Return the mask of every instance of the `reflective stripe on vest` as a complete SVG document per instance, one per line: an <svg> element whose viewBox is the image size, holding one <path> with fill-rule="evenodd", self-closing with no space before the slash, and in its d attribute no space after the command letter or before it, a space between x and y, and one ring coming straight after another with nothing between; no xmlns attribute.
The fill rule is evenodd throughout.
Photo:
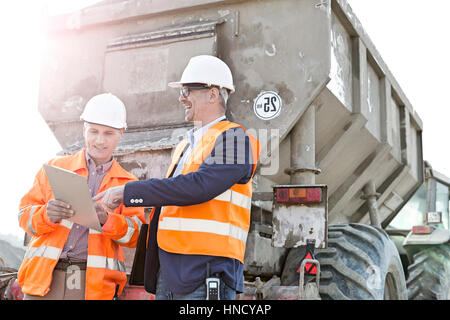
<svg viewBox="0 0 450 320"><path fill-rule="evenodd" d="M225 191L225 192L214 198L216 200L229 202L233 204L248 210L252 209L251 208L251 198L245 195L235 191L229 189Z"/></svg>
<svg viewBox="0 0 450 320"><path fill-rule="evenodd" d="M125 264L126 263L116 259L98 255L88 255L87 260L87 267L90 268L101 268L111 270L113 271L126 272L126 268ZM93 229L89 229L89 234L97 234L101 235L103 233Z"/></svg>
<svg viewBox="0 0 450 320"><path fill-rule="evenodd" d="M30 259L34 257L39 257L48 258L54 260L58 260L62 252L62 248L60 248L52 246L48 246L42 245L44 246L34 247L28 247L26 252L24 256L24 259ZM70 230L74 223L63 218L59 224L64 227L68 228ZM30 216L31 218L31 214L38 206L33 206L31 212L30 211Z"/></svg>
<svg viewBox="0 0 450 320"><path fill-rule="evenodd" d="M90 268L101 268L111 270L113 271L126 272L126 267L125 263L116 259L112 258L108 258L103 256L89 255L88 254L87 261L87 267Z"/></svg>
<svg viewBox="0 0 450 320"><path fill-rule="evenodd" d="M225 223L212 220L198 219L180 218L168 217L164 217L162 221L159 222L158 228L162 230L184 231L191 232L203 232L232 237L245 243L248 235L247 231L229 223Z"/></svg>
<svg viewBox="0 0 450 320"><path fill-rule="evenodd" d="M127 223L127 231L125 235L121 238L117 240L111 239L114 241L120 244L124 244L128 243L131 239L135 231L135 226L134 228L133 219L138 225L139 218L135 216L132 218L128 217L124 217ZM103 233L94 229L89 229L89 233L92 234L101 234Z"/></svg>
<svg viewBox="0 0 450 320"><path fill-rule="evenodd" d="M18 219L20 223L21 216L24 214L26 208L25 208L21 210L20 211L18 215Z"/></svg>
<svg viewBox="0 0 450 320"><path fill-rule="evenodd" d="M62 249L56 247L48 246L41 246L39 247L29 247L26 252L24 259L30 259L34 257L41 257L50 259L54 260L58 260L60 255L62 251Z"/></svg>
<svg viewBox="0 0 450 320"><path fill-rule="evenodd" d="M40 235L36 232L32 226L32 216L35 210L36 210L38 206L32 206L30 212L29 216L28 221L27 227L30 233L34 236L37 236Z"/></svg>
<svg viewBox="0 0 450 320"><path fill-rule="evenodd" d="M134 224L132 219L128 217L125 217L126 221L128 226L126 234L121 238L117 240L114 241L121 244L125 244L128 243L131 239L135 231L135 229Z"/></svg>

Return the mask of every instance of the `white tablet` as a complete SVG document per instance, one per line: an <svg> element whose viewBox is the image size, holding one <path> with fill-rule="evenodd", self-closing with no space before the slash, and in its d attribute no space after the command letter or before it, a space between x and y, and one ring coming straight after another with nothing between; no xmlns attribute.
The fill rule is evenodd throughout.
<svg viewBox="0 0 450 320"><path fill-rule="evenodd" d="M68 220L73 222L101 232L102 230L94 205L87 182L86 178L71 171L44 164L44 169L56 200L64 201L70 205L75 214L70 218Z"/></svg>

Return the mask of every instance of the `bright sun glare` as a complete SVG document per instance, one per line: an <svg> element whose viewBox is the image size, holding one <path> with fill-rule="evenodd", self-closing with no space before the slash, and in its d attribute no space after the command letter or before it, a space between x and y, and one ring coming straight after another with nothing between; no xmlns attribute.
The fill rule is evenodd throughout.
<svg viewBox="0 0 450 320"><path fill-rule="evenodd" d="M0 145L2 152L0 159L0 166L5 169L1 180L9 182L1 187L1 198L4 205L1 215L0 234L13 234L19 237L24 234L17 224L17 215L20 199L32 186L34 176L43 163L56 155L61 149L49 128L38 111L38 96L40 56L45 47L45 37L41 29L41 18L43 14L51 15L73 11L97 2L92 0L61 0L57 1L27 0L23 1L9 1L1 7L0 14L0 37L3 43L0 62L0 82L2 107L1 114L4 121L2 125L4 130L0 140Z"/></svg>

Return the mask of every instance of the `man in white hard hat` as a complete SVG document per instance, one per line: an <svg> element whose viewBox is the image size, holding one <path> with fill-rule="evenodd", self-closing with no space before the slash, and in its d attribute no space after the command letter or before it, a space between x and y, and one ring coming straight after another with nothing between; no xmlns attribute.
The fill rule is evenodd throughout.
<svg viewBox="0 0 450 320"><path fill-rule="evenodd" d="M180 81L169 83L169 87L180 88L179 102L184 106L186 120L194 123L194 128L187 132L186 138L176 147L166 178L132 182L108 190L103 194L98 195L95 199L103 197L102 203L111 209L123 203L127 206L154 206L151 216L146 254L145 273L145 289L156 294L156 299L234 299L236 294L243 291L243 277L245 245L250 223L252 180L259 154L259 142L241 126L227 120L225 114L228 95L235 92L231 70L223 61L214 56L202 55L191 58L183 73Z"/></svg>
<svg viewBox="0 0 450 320"><path fill-rule="evenodd" d="M102 228L102 233L67 220L75 214L68 203L54 199L45 171L41 168L35 178L33 186L20 201L19 224L32 238L18 273L18 279L27 300L62 300L111 299L120 294L126 282L125 264L122 246L134 247L137 241L140 223L145 221L142 208L126 208L122 206L108 212L99 204L95 206ZM122 100L109 93L95 96L89 100L81 116L84 123L83 135L86 147L75 154L50 160L47 164L69 170L86 177L92 196L110 187L121 185L138 179L123 169L113 157L113 153L126 127L126 110Z"/></svg>

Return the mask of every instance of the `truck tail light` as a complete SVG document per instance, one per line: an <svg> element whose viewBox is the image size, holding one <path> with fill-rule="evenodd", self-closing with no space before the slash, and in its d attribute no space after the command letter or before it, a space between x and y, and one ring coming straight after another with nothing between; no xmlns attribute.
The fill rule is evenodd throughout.
<svg viewBox="0 0 450 320"><path fill-rule="evenodd" d="M276 191L276 202L283 203L320 203L322 200L322 192L321 188L315 187L294 187L290 188L278 188Z"/></svg>
<svg viewBox="0 0 450 320"><path fill-rule="evenodd" d="M429 226L413 226L412 231L413 234L430 234L431 232L431 227Z"/></svg>

